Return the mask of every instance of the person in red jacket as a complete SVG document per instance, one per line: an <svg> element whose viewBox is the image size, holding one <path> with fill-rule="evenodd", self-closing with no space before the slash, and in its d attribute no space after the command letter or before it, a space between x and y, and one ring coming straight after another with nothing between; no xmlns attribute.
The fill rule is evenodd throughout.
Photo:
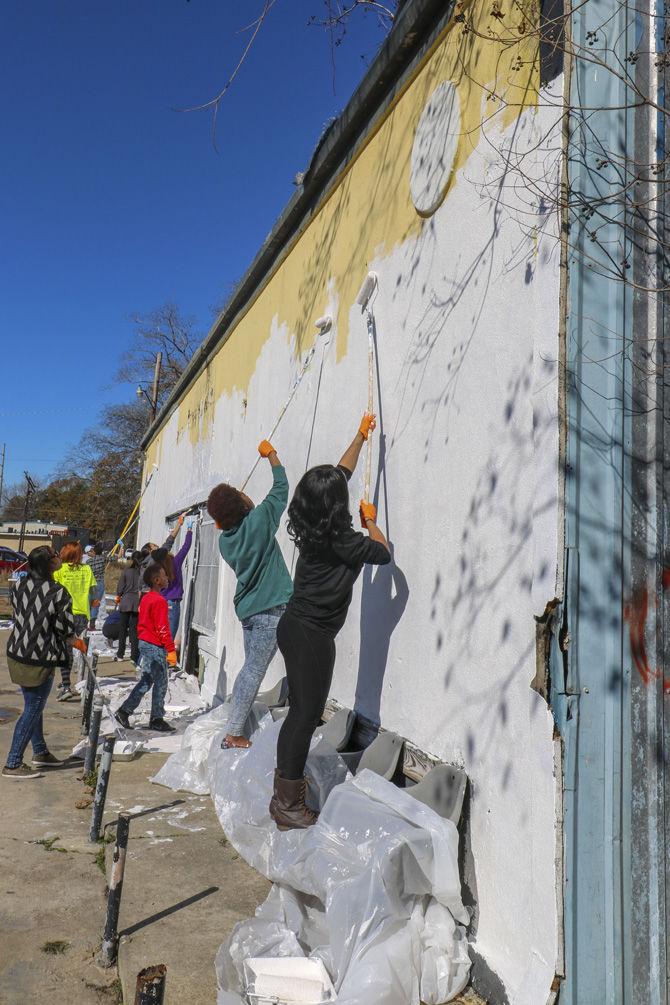
<svg viewBox="0 0 670 1005"><path fill-rule="evenodd" d="M155 563L146 568L143 578L148 590L141 598L139 606L137 630L141 676L139 681L115 713L116 720L125 728L130 728L129 716L133 713L146 693L152 690L150 729L161 732L174 732L173 728L164 720L164 706L168 677L167 665L175 666L177 661L175 646L170 630L168 612L168 601L159 593L169 585L163 566Z"/></svg>

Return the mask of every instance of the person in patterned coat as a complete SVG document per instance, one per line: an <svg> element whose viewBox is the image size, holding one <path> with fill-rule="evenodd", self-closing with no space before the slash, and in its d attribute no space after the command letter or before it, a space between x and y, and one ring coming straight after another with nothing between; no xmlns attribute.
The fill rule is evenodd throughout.
<svg viewBox="0 0 670 1005"><path fill-rule="evenodd" d="M38 770L61 763L48 750L43 731L43 711L53 684L55 669L68 666L70 658L69 648L74 645L85 651L85 644L75 638L75 626L70 595L66 589L54 581L53 574L62 565L59 557L49 546L41 546L32 550L28 558L29 572L12 592L13 624L7 643L7 661L11 680L22 688L24 709L16 724L6 764L2 771L2 778L23 780L41 777L44 773L23 763L23 757L29 742L33 750L32 762Z"/></svg>

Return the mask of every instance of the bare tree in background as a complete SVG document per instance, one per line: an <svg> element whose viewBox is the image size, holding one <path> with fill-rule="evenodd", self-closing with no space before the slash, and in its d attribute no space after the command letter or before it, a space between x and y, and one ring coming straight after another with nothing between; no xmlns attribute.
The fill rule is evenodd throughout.
<svg viewBox="0 0 670 1005"><path fill-rule="evenodd" d="M158 405L159 409L175 386L201 340L201 334L197 332L194 318L183 315L175 304L168 302L147 314L137 314L130 316L136 330L133 344L122 356L115 378L118 382L136 385L150 383L153 377L157 352L162 354L161 371L158 389Z"/></svg>

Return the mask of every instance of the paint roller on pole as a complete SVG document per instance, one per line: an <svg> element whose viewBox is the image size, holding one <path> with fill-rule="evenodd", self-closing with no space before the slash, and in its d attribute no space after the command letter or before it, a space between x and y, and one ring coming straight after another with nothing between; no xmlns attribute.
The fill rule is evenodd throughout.
<svg viewBox="0 0 670 1005"><path fill-rule="evenodd" d="M356 298L356 302L366 315L368 338L368 399L367 412L374 413L374 318L371 307L371 301L378 288L378 278L376 273L369 271L362 285ZM368 502L370 498L372 453L372 440L368 436L367 443L365 471L364 497Z"/></svg>
<svg viewBox="0 0 670 1005"><path fill-rule="evenodd" d="M271 431L269 433L266 438L271 441L301 382L307 370L315 352L318 340L328 332L332 327L333 320L330 315L324 315L315 321L315 326L318 330L318 335L313 346L308 353L301 369L293 384L290 392ZM255 462L241 487L241 491L244 491L254 472L260 461L260 456Z"/></svg>

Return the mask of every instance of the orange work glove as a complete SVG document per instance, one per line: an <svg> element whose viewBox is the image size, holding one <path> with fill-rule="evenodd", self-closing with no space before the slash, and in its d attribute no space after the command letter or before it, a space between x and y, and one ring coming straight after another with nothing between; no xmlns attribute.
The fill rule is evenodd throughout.
<svg viewBox="0 0 670 1005"><path fill-rule="evenodd" d="M359 429L359 431L363 437L363 439L367 441L369 433L373 431L376 427L376 416L372 413L366 412L363 416Z"/></svg>
<svg viewBox="0 0 670 1005"><path fill-rule="evenodd" d="M87 647L85 641L82 639L77 638L73 643L73 649L76 649L85 655L87 654Z"/></svg>
<svg viewBox="0 0 670 1005"><path fill-rule="evenodd" d="M363 500L361 500L359 509L362 528L367 529L366 519L376 522L377 514L377 510L374 504Z"/></svg>
<svg viewBox="0 0 670 1005"><path fill-rule="evenodd" d="M167 653L167 664L171 667L175 667L177 664L177 655L175 649Z"/></svg>
<svg viewBox="0 0 670 1005"><path fill-rule="evenodd" d="M177 520L177 525L179 528L183 525L185 517L185 514L181 513L183 514L180 514Z"/></svg>
<svg viewBox="0 0 670 1005"><path fill-rule="evenodd" d="M115 603L117 607L120 603L121 597L117 595L115 598Z"/></svg>
<svg viewBox="0 0 670 1005"><path fill-rule="evenodd" d="M261 442L258 447L258 451L261 457L266 458L276 450L269 441L264 439Z"/></svg>
<svg viewBox="0 0 670 1005"><path fill-rule="evenodd" d="M93 608L97 608L99 607L101 602L99 602L101 601L96 599L91 602L91 607Z"/></svg>

